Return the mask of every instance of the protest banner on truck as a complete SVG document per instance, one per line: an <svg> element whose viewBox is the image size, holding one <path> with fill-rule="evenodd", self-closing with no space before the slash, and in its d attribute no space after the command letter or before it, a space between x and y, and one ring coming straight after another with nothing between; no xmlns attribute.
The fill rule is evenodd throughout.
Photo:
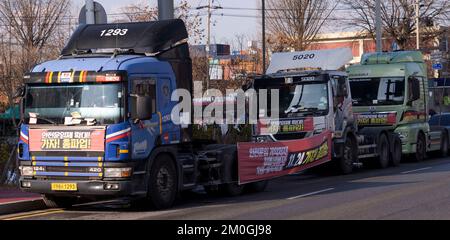
<svg viewBox="0 0 450 240"><path fill-rule="evenodd" d="M326 131L322 133L308 138L296 140L258 143L238 143L239 175L239 183L241 184L274 178L298 172L331 160L331 147L332 142L331 131Z"/></svg>

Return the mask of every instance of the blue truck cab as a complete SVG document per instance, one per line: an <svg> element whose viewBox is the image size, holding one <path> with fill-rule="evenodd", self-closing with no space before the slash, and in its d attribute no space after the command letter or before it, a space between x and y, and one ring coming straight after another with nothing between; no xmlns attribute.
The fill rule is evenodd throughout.
<svg viewBox="0 0 450 240"><path fill-rule="evenodd" d="M180 19L154 22L93 25L83 25L77 29L57 60L45 62L35 66L31 73L26 74L22 100L22 119L17 154L21 172L20 185L22 190L42 194L48 207L65 207L73 205L80 198L120 197L124 196L144 200L157 209L170 207L180 191L191 189L199 185L216 186L236 182L235 146L214 145L207 147L195 145L191 138L191 128L172 123L171 112L178 101L171 101L171 95L177 89L185 89L192 93L192 66L187 41L188 35L184 24Z"/></svg>

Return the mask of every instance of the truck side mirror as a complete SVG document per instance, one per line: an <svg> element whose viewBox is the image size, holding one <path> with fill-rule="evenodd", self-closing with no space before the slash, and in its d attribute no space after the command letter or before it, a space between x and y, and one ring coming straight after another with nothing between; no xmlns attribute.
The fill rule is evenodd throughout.
<svg viewBox="0 0 450 240"><path fill-rule="evenodd" d="M347 88L346 79L341 77L337 81L337 91L336 96L339 97L348 97L348 93Z"/></svg>
<svg viewBox="0 0 450 240"><path fill-rule="evenodd" d="M420 99L420 80L414 77L409 77L408 80L409 90L410 90L408 98L408 104L410 104L415 101L419 99Z"/></svg>
<svg viewBox="0 0 450 240"><path fill-rule="evenodd" d="M25 87L23 86L21 86L17 88L15 93L13 97L14 99L22 97L24 97L25 93Z"/></svg>
<svg viewBox="0 0 450 240"><path fill-rule="evenodd" d="M131 109L130 114L131 112L131 117L134 121L134 119L145 120L151 119L153 111L152 106L152 97L148 96L141 96L133 94L134 95L130 95L131 97L130 105Z"/></svg>

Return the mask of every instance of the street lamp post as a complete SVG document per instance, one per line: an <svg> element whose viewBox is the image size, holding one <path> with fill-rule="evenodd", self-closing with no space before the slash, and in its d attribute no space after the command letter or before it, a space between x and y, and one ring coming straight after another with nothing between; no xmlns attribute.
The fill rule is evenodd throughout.
<svg viewBox="0 0 450 240"><path fill-rule="evenodd" d="M416 18L416 49L419 50L420 50L420 0L416 0Z"/></svg>
<svg viewBox="0 0 450 240"><path fill-rule="evenodd" d="M265 22L265 0L262 0L262 61L263 67L262 71L264 75L266 71L266 40L265 27L266 29Z"/></svg>
<svg viewBox="0 0 450 240"><path fill-rule="evenodd" d="M381 8L381 0L377 0L376 3L375 14L376 12L376 51L378 52L382 52L382 29Z"/></svg>
<svg viewBox="0 0 450 240"><path fill-rule="evenodd" d="M158 19L161 20L174 19L174 1L172 0L158 0Z"/></svg>

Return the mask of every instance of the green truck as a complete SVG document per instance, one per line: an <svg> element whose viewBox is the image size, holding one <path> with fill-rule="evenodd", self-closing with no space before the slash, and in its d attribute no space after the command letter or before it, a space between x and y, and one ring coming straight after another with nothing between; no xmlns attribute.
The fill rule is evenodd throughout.
<svg viewBox="0 0 450 240"><path fill-rule="evenodd" d="M391 142L391 136L401 138L401 152L403 157L410 157L415 161L421 161L426 158L427 152L439 150L443 153L447 153L448 145L448 133L444 131L431 131L428 122L428 92L427 69L421 52L415 51L399 51L395 52L372 53L363 55L360 64L353 65L347 68L353 102L353 110L358 124L359 144L367 147L359 148L359 158L367 156L376 158L381 167L387 167L393 155L398 154L398 145ZM382 148L378 141L388 139L388 144ZM383 151L391 152L390 158L381 156ZM371 145L363 144L369 139L376 144ZM399 164L398 159L393 165Z"/></svg>

